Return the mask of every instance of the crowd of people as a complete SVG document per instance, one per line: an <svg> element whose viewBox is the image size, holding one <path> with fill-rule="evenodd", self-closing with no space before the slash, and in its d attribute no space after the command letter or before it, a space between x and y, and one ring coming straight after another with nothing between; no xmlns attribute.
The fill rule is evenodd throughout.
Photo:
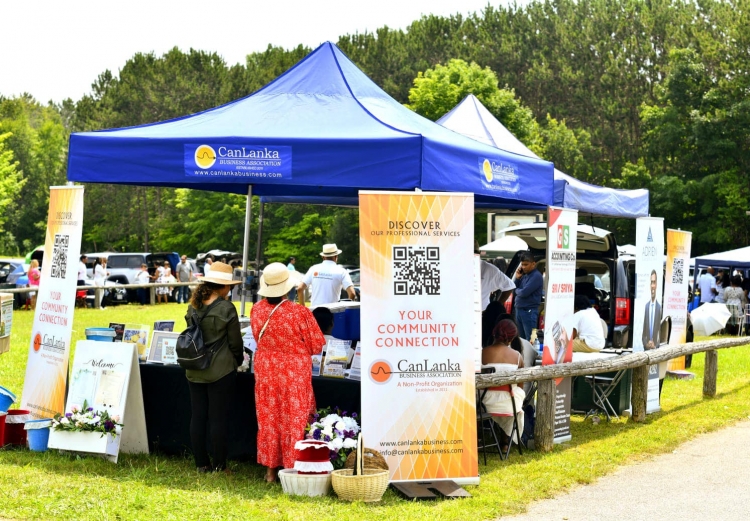
<svg viewBox="0 0 750 521"><path fill-rule="evenodd" d="M258 423L257 452L258 462L266 468L265 481L276 482L280 468L292 468L296 458L295 443L304 438L304 429L315 410L315 399L312 387L312 355L321 353L333 326L333 314L323 306L338 301L343 289L353 301L356 297L348 271L336 263L342 251L334 244L325 244L321 252L322 262L310 268L299 283L294 275L294 257L287 264L273 263L264 268L258 293L263 298L251 308L250 326L257 346L254 356L256 414ZM242 281L233 280L233 267L220 261L207 262L208 270L191 298L185 322L198 321L207 346L211 344L214 355L208 368L201 371L186 371L191 397L191 418L190 431L195 464L199 472L217 471L226 473L227 438L227 408L235 392L236 369L243 361L243 349L236 307L227 301L232 287ZM311 286L314 312L304 304L303 297L307 286ZM299 293L302 306L289 297L294 296Z"/></svg>
<svg viewBox="0 0 750 521"><path fill-rule="evenodd" d="M721 269L715 270L712 266L702 270L695 289L696 293L699 297L699 305L713 302L725 304L731 313L728 325L730 332L736 332L736 328L741 324L749 300L750 284L750 277L743 277L741 272L737 270L730 274L730 270Z"/></svg>

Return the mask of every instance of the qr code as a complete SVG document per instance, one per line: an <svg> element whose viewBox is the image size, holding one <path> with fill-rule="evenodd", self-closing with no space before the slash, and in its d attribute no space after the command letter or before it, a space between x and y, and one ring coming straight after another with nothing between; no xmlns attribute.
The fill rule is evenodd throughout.
<svg viewBox="0 0 750 521"><path fill-rule="evenodd" d="M415 246L393 246L393 269L394 295L440 295L440 247Z"/></svg>
<svg viewBox="0 0 750 521"><path fill-rule="evenodd" d="M63 279L66 275L68 255L69 235L55 234L52 262L51 277Z"/></svg>
<svg viewBox="0 0 750 521"><path fill-rule="evenodd" d="M176 346L174 343L165 342L164 345L164 357L172 359L176 358L175 350Z"/></svg>
<svg viewBox="0 0 750 521"><path fill-rule="evenodd" d="M673 259L672 274L672 283L680 285L683 284L684 276L684 259L680 258Z"/></svg>

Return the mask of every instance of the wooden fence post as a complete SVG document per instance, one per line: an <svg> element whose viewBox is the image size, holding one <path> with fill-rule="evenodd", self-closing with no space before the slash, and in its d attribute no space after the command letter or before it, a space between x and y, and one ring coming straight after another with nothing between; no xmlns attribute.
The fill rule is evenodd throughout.
<svg viewBox="0 0 750 521"><path fill-rule="evenodd" d="M648 373L649 365L633 368L632 373L631 416L632 421L637 422L644 422L646 418L647 390L648 386Z"/></svg>
<svg viewBox="0 0 750 521"><path fill-rule="evenodd" d="M150 299L150 304L153 305L156 303L155 290L156 289L152 286L149 287Z"/></svg>
<svg viewBox="0 0 750 521"><path fill-rule="evenodd" d="M538 382L536 416L534 432L534 445L536 450L542 452L549 452L553 449L554 439L554 420L555 410L556 388L554 380L542 380Z"/></svg>
<svg viewBox="0 0 750 521"><path fill-rule="evenodd" d="M718 367L718 354L716 350L709 350L705 352L704 378L703 387L703 397L716 397L716 387Z"/></svg>

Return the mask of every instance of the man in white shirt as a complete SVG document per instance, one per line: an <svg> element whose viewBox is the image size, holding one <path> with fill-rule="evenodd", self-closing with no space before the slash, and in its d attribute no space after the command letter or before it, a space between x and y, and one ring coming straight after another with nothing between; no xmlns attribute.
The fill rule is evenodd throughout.
<svg viewBox="0 0 750 521"><path fill-rule="evenodd" d="M77 286L85 286L86 277L87 279L86 272L87 268L86 267L87 256L85 254L80 256L77 277L78 281L77 282Z"/></svg>
<svg viewBox="0 0 750 521"><path fill-rule="evenodd" d="M209 275L213 261L213 257L212 255L208 255L205 260L205 263L203 268L204 276L204 277Z"/></svg>
<svg viewBox="0 0 750 521"><path fill-rule="evenodd" d="M480 259L481 286L482 312L486 309L490 302L490 297L493 292L498 291L502 292L498 300L501 304L505 302L516 286L512 280L503 273L494 265Z"/></svg>
<svg viewBox="0 0 750 521"><path fill-rule="evenodd" d="M141 265L141 270L136 274L135 281L136 284L147 284L150 282L151 278L148 272L148 267L145 263ZM140 304L144 305L147 303L149 295L149 288L138 288L137 291L138 299Z"/></svg>
<svg viewBox="0 0 750 521"><path fill-rule="evenodd" d="M312 266L297 287L299 303L304 305L305 289L310 285L312 294L311 301L311 308L340 301L341 289L345 290L351 300L356 300L356 294L348 271L337 264L338 256L342 251L337 248L336 244L325 244L320 254L324 261Z"/></svg>
<svg viewBox="0 0 750 521"><path fill-rule="evenodd" d="M714 275L714 270L712 267L708 267L698 279L698 286L700 290L700 305L713 301L718 292L716 287L716 283Z"/></svg>
<svg viewBox="0 0 750 521"><path fill-rule="evenodd" d="M574 352L597 352L605 347L605 338L601 320L596 310L592 308L589 299L584 295L576 295L574 303L573 328L572 336Z"/></svg>

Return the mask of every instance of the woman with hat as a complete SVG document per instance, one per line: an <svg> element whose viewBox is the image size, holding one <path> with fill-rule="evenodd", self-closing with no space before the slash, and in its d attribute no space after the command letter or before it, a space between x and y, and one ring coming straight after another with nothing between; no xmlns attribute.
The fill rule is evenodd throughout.
<svg viewBox="0 0 750 521"><path fill-rule="evenodd" d="M243 361L243 345L236 307L225 299L234 285L242 282L233 280L233 269L227 264L215 262L209 275L202 278L201 283L193 293L186 318L189 325L191 319L199 321L205 345L211 346L214 352L209 368L202 370L186 370L191 399L191 413L190 433L195 463L199 472L226 471L228 416L232 395L235 391L236 369ZM209 434L213 460L212 466L207 449L207 430Z"/></svg>
<svg viewBox="0 0 750 521"><path fill-rule="evenodd" d="M311 311L286 299L295 283L285 265L281 263L272 263L263 270L259 294L265 298L253 306L251 314L251 328L257 344L254 360L256 410L258 422L257 450L259 463L267 467L265 478L268 482L276 482L279 467L293 468L296 458L295 443L304 438L306 425L311 414L315 412L315 399L312 387L312 355L321 353L325 340Z"/></svg>

